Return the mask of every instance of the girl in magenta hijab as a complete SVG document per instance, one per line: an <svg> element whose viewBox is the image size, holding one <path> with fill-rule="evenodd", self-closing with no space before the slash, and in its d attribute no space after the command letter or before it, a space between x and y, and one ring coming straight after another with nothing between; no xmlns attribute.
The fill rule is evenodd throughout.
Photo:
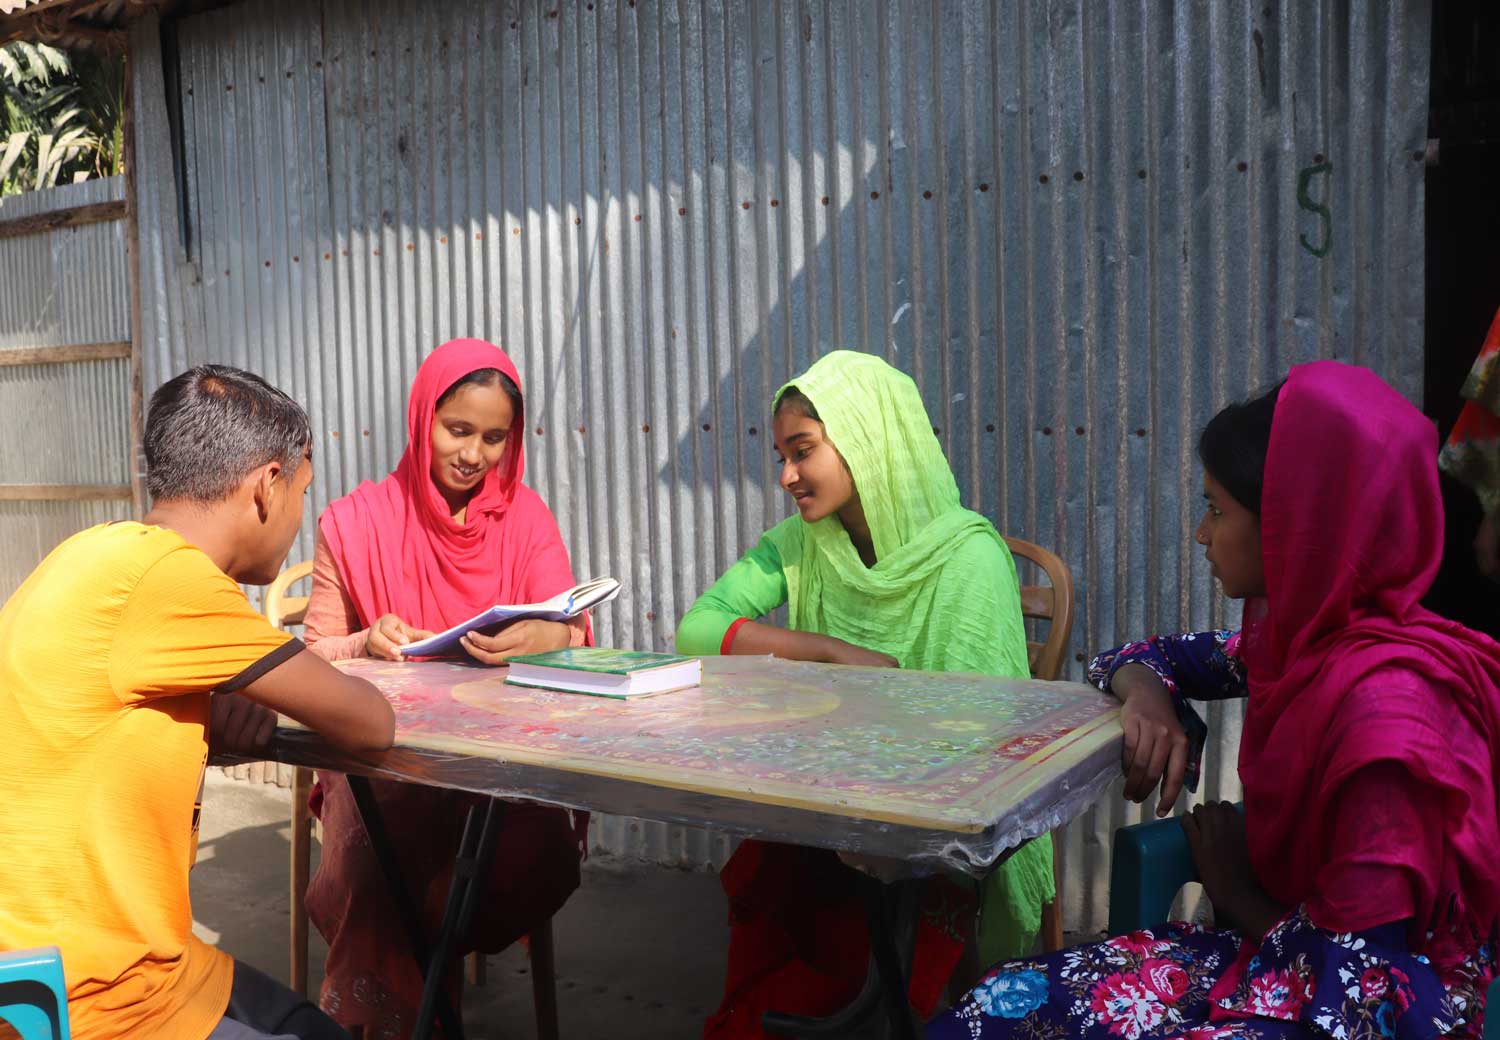
<svg viewBox="0 0 1500 1040"><path fill-rule="evenodd" d="M313 587L305 622L307 645L328 660L367 655L400 661L396 647L461 622L495 603L536 603L576 584L557 524L541 497L522 483L524 408L518 372L509 357L492 343L469 339L446 342L422 363L409 396L407 448L395 472L332 503L320 518L314 557ZM341 775L322 774L312 798L323 825L322 858L305 900L310 918L330 945L320 1003L345 1028L363 1026L368 1037L394 1038L410 1035L423 985L380 868L368 844L347 783ZM566 811L520 803L507 806L492 873L467 940L469 948L495 953L555 914L579 883L579 858L586 817L571 823ZM477 796L390 781L371 781L412 896L425 915L428 935L439 928L464 817ZM511 656L584 644L590 638L586 620L566 624L524 620L492 636L466 636L466 653L483 664L501 664ZM456 1000L462 984L455 966L448 988Z"/></svg>
<svg viewBox="0 0 1500 1040"><path fill-rule="evenodd" d="M1140 802L1160 785L1159 816L1169 813L1185 782L1194 787L1204 726L1186 700L1249 696L1238 763L1245 809L1203 804L1182 818L1198 871L1214 909L1215 928L1176 923L989 970L975 989L929 1027L928 1037L1275 1038L1479 1037L1500 915L1500 820L1497 815L1497 759L1500 755L1500 645L1420 607L1439 564L1443 531L1434 428L1415 408L1368 370L1329 361L1296 367L1271 394L1221 411L1200 439L1207 509L1195 535L1227 596L1245 599L1244 629L1153 638L1100 655L1090 668L1095 681L1124 701L1126 794Z"/></svg>

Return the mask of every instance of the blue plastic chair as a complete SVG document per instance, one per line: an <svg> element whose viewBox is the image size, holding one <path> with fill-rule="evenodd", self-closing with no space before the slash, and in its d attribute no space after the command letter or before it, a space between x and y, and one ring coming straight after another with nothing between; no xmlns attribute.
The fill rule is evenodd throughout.
<svg viewBox="0 0 1500 1040"><path fill-rule="evenodd" d="M70 1040L66 990L60 952L55 946L0 954L0 1016L13 1026L22 1040Z"/></svg>
<svg viewBox="0 0 1500 1040"><path fill-rule="evenodd" d="M1121 828L1115 833L1110 888L1109 933L1119 935L1155 926L1167 921L1173 899L1184 885L1198 879L1186 836L1178 819L1170 818ZM1500 1040L1500 979L1496 979L1488 989L1485 1008L1495 1008L1496 1014L1486 1016L1483 1040Z"/></svg>

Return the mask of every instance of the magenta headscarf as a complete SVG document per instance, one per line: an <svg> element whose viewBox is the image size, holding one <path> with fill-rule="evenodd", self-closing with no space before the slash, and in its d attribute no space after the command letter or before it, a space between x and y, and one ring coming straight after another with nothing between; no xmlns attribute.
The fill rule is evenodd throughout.
<svg viewBox="0 0 1500 1040"><path fill-rule="evenodd" d="M1426 418L1382 380L1366 369L1325 361L1293 368L1276 402L1262 498L1261 535L1267 597L1247 603L1243 655L1251 688L1239 760L1252 862L1261 881L1278 901L1293 906L1317 895L1317 869L1341 853L1331 846L1340 785L1366 766L1395 763L1411 780L1420 802L1441 821L1442 844L1392 841L1396 867L1379 876L1406 880L1416 895L1416 928L1456 915L1489 926L1500 913L1500 822L1497 818L1496 762L1500 757L1500 645L1419 605L1436 574L1442 550L1443 516L1437 481L1435 429ZM1410 894L1393 890L1320 901L1337 920L1316 920L1323 927L1347 932L1389 920L1389 906L1410 903ZM1368 823L1378 828L1378 805Z"/></svg>
<svg viewBox="0 0 1500 1040"><path fill-rule="evenodd" d="M438 398L464 376L486 367L500 370L520 388L519 373L510 358L497 346L474 338L445 342L422 362L411 390L408 411L408 445L394 473L378 483L366 482L328 507L319 523L364 626L386 613L394 613L416 627L442 631L495 604L538 602L576 584L555 519L538 495L521 483L524 467L524 415L517 413L502 461L487 474L469 502L463 525L454 521L431 476L431 430Z"/></svg>

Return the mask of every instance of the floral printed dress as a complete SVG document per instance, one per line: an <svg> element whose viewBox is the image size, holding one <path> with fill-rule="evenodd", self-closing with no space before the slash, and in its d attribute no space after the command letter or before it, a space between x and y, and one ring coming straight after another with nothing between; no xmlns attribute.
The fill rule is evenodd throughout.
<svg viewBox="0 0 1500 1040"><path fill-rule="evenodd" d="M973 990L927 1027L927 1040L1057 1040L1080 1037L1090 1040L1198 1040L1328 1038L1335 1040L1417 1040L1444 1035L1480 1036L1485 992L1494 974L1493 936L1482 937L1470 926L1425 942L1449 967L1441 971L1424 955L1411 952L1406 922L1398 921L1349 935L1318 928L1301 906L1293 910L1256 945L1235 932L1179 922L992 968ZM1107 691L1112 673L1127 662L1151 666L1169 687L1193 744L1189 775L1195 784L1204 725L1184 698L1211 699L1246 695L1236 632L1205 632L1147 640L1100 655L1090 666L1090 679Z"/></svg>

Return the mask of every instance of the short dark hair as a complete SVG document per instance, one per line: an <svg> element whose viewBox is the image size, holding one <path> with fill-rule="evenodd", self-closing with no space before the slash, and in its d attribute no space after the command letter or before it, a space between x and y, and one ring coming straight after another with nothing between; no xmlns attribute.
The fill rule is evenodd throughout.
<svg viewBox="0 0 1500 1040"><path fill-rule="evenodd" d="M152 396L144 436L148 489L154 501L185 499L207 502L224 501L252 470L278 460L288 476L295 473L312 444L308 416L299 404L255 374L225 365L208 364L195 367L164 383Z"/></svg>
<svg viewBox="0 0 1500 1040"><path fill-rule="evenodd" d="M512 379L499 369L491 367L474 370L456 381L441 393L434 406L435 410L442 407L459 389L467 385L492 386L498 383L509 399L514 413L514 425L519 426L523 423L523 400L520 390Z"/></svg>
<svg viewBox="0 0 1500 1040"><path fill-rule="evenodd" d="M1274 412L1283 381L1255 398L1231 404L1220 411L1204 428L1199 439L1198 454L1206 470L1241 505L1259 516Z"/></svg>
<svg viewBox="0 0 1500 1040"><path fill-rule="evenodd" d="M821 422L820 416L810 399L804 395L796 385L790 385L785 387L777 399L772 415L779 414L784 409L796 414L801 414L812 420Z"/></svg>

